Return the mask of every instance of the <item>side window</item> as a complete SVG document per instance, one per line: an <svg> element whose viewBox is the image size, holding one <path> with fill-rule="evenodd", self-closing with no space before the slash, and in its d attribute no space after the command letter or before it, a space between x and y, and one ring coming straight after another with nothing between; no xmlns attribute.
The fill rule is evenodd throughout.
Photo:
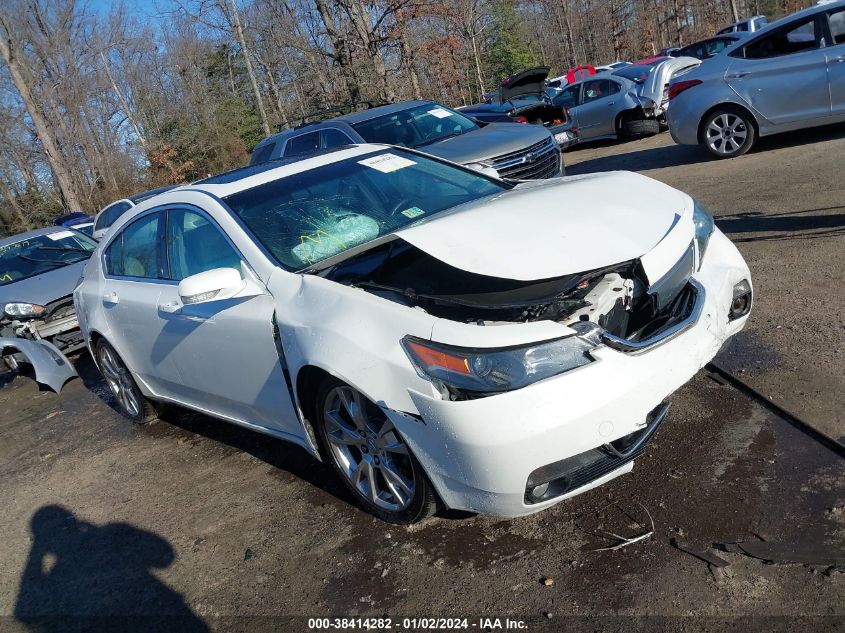
<svg viewBox="0 0 845 633"><path fill-rule="evenodd" d="M600 80L595 80L584 83L584 91L583 102L586 103L597 100L612 94L611 83L617 89L612 92L618 92L618 87L615 83L605 79Z"/></svg>
<svg viewBox="0 0 845 633"><path fill-rule="evenodd" d="M610 95L615 94L621 91L621 85L614 81L608 80L608 94Z"/></svg>
<svg viewBox="0 0 845 633"><path fill-rule="evenodd" d="M287 157L310 153L319 150L319 132L313 132L294 137L288 140L287 145L283 156Z"/></svg>
<svg viewBox="0 0 845 633"><path fill-rule="evenodd" d="M845 44L845 9L844 9L830 13L828 17L833 44L838 45Z"/></svg>
<svg viewBox="0 0 845 633"><path fill-rule="evenodd" d="M119 276L123 276L122 247L122 241L123 235L122 233L113 240L104 253L106 273L109 275Z"/></svg>
<svg viewBox="0 0 845 633"><path fill-rule="evenodd" d="M745 57L751 59L762 59L798 53L818 48L819 40L816 25L816 17L812 16L790 24L751 43L745 47Z"/></svg>
<svg viewBox="0 0 845 633"><path fill-rule="evenodd" d="M268 143L255 151L250 162L253 165L263 163L269 160L274 148L275 148L275 143Z"/></svg>
<svg viewBox="0 0 845 633"><path fill-rule="evenodd" d="M151 213L133 222L123 229L121 233L109 246L105 251L106 269L110 275L155 279L160 278L160 252L158 236L158 232L160 213Z"/></svg>
<svg viewBox="0 0 845 633"><path fill-rule="evenodd" d="M355 143L346 134L335 128L329 128L322 130L322 149L329 149L345 145L349 145Z"/></svg>
<svg viewBox="0 0 845 633"><path fill-rule="evenodd" d="M561 106L568 108L575 107L578 103L578 97L581 86L579 84L565 89L559 96L554 99L555 104Z"/></svg>
<svg viewBox="0 0 845 633"><path fill-rule="evenodd" d="M104 209L97 219L96 223L95 230L101 230L109 227L125 212L131 208L131 204L127 202L118 202Z"/></svg>
<svg viewBox="0 0 845 633"><path fill-rule="evenodd" d="M170 279L178 281L198 273L218 268L235 268L240 270L241 258L225 238L218 227L201 214L187 210L172 210L168 212L167 237L167 245Z"/></svg>

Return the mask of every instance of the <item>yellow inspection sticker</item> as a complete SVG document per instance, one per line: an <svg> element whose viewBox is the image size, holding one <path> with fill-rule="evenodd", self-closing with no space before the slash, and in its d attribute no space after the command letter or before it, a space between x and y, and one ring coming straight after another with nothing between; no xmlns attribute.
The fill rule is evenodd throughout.
<svg viewBox="0 0 845 633"><path fill-rule="evenodd" d="M372 168L384 173L390 173L409 166L416 164L415 161L390 153L386 153L381 155L369 158L359 161L359 164Z"/></svg>

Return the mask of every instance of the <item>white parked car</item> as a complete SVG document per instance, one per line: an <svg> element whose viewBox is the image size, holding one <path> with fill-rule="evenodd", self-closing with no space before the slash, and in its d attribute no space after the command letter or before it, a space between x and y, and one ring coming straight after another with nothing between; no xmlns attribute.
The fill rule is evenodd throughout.
<svg viewBox="0 0 845 633"><path fill-rule="evenodd" d="M643 176L623 172L514 184L409 149L359 144L294 162L278 161L240 169L159 195L121 216L91 259L74 297L87 342L123 413L138 423L156 415L151 402L173 402L297 444L332 467L364 508L392 523L417 521L440 504L450 508L506 516L532 513L626 473L666 415L666 398L690 379L746 321L751 305L751 274L735 246L714 226L711 216L687 195Z"/></svg>

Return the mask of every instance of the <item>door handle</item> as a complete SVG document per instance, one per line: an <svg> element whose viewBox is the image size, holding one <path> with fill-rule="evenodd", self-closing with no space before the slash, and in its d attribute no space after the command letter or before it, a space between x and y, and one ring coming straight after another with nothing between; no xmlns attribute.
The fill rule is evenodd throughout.
<svg viewBox="0 0 845 633"><path fill-rule="evenodd" d="M610 102L606 105L609 107L613 106L614 104L614 102Z"/></svg>
<svg viewBox="0 0 845 633"><path fill-rule="evenodd" d="M744 71L742 72L738 72L726 75L730 79L738 79L743 78L751 74L749 73L751 72Z"/></svg>
<svg viewBox="0 0 845 633"><path fill-rule="evenodd" d="M172 314L178 312L181 308L181 303L174 301L162 304L158 304L158 310L163 313Z"/></svg>
<svg viewBox="0 0 845 633"><path fill-rule="evenodd" d="M119 297L116 292L108 292L103 295L103 303L110 305L117 305L119 302Z"/></svg>
<svg viewBox="0 0 845 633"><path fill-rule="evenodd" d="M845 62L845 55L841 55L832 58L832 61L841 62L839 63Z"/></svg>

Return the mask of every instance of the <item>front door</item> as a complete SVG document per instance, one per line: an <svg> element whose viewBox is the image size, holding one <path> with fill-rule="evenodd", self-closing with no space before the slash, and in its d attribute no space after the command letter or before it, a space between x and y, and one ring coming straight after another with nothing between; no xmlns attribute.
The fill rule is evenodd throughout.
<svg viewBox="0 0 845 633"><path fill-rule="evenodd" d="M588 138L616 134L615 125L616 102L619 97L620 85L609 79L593 79L583 83L581 98L581 103L578 107L578 113L579 131Z"/></svg>
<svg viewBox="0 0 845 633"><path fill-rule="evenodd" d="M169 209L167 213L166 244L167 275L173 282L159 299L159 316L167 322L161 334L163 346L170 348L182 379L182 399L192 406L245 423L269 428L302 438L303 430L293 405L281 365L274 332L274 300L244 264L241 256L216 224L205 213L190 209ZM254 296L182 305L176 283L186 277L217 268L235 268L261 288Z"/></svg>
<svg viewBox="0 0 845 633"><path fill-rule="evenodd" d="M725 79L730 87L750 106L773 124L785 124L830 115L830 102L825 55L825 50L820 48L822 36L817 15L794 21L751 42L744 48L745 58L736 58L727 69Z"/></svg>

